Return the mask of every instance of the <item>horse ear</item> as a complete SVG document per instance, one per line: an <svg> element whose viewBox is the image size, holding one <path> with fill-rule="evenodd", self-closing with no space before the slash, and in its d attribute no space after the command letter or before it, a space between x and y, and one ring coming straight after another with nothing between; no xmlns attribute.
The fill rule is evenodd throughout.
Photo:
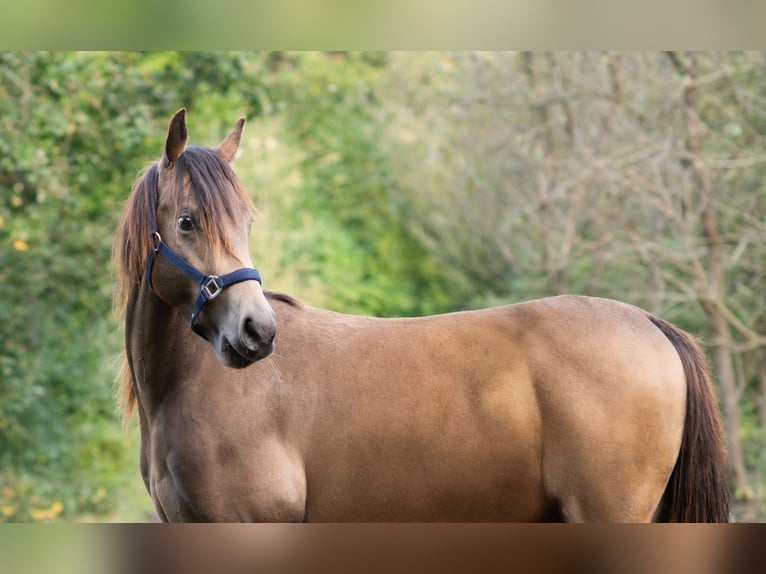
<svg viewBox="0 0 766 574"><path fill-rule="evenodd" d="M175 162L183 152L186 146L188 135L185 120L185 108L182 108L175 113L170 122L168 133L165 145L164 164L169 165Z"/></svg>
<svg viewBox="0 0 766 574"><path fill-rule="evenodd" d="M230 162L234 160L238 152L246 118L242 116L233 129L219 145L216 149L217 152L225 161Z"/></svg>

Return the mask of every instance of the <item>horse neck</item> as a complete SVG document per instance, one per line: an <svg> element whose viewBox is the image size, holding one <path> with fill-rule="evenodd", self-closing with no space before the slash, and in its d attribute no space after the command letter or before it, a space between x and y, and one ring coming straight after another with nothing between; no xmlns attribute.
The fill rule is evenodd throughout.
<svg viewBox="0 0 766 574"><path fill-rule="evenodd" d="M199 357L197 337L189 328L188 322L173 308L157 297L148 284L142 282L131 297L127 305L125 338L127 357L133 378L134 388L140 408L149 416L167 393L187 377L187 373L194 369Z"/></svg>

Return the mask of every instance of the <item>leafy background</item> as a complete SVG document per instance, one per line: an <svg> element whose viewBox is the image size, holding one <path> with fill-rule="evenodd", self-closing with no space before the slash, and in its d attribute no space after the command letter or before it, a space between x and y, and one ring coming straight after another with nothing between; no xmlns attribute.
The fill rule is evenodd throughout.
<svg viewBox="0 0 766 574"><path fill-rule="evenodd" d="M160 153L168 119L177 108L186 106L192 142L214 146L242 114L250 119L237 169L260 210L250 250L270 289L284 290L316 306L372 315L418 315L504 303L566 292L615 297L657 312L706 340L716 374L732 460L731 483L738 519L763 520L765 513L766 430L766 301L763 296L766 200L766 57L760 53L206 53L51 53L1 52L0 57L0 521L141 521L155 519L137 469L137 428L121 429L113 392L122 350L122 324L111 312L111 242L122 207L138 170Z"/></svg>

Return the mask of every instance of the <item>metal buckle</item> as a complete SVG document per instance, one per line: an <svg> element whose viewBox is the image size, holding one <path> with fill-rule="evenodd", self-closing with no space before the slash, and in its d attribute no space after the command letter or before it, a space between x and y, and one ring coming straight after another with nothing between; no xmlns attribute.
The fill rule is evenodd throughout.
<svg viewBox="0 0 766 574"><path fill-rule="evenodd" d="M205 294L207 300L211 300L218 296L224 288L218 283L218 276L210 276L207 280L202 286L202 290ZM211 289L211 284L212 286L215 289Z"/></svg>
<svg viewBox="0 0 766 574"><path fill-rule="evenodd" d="M162 243L162 239L159 233L155 231L155 232L152 233L151 237L153 241L153 246L152 246L155 253L157 253L159 249L159 245Z"/></svg>

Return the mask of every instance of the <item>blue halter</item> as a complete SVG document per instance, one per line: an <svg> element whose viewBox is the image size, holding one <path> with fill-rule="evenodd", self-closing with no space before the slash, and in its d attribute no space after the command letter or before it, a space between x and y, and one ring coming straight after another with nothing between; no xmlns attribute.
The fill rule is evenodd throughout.
<svg viewBox="0 0 766 574"><path fill-rule="evenodd" d="M190 318L190 327L197 334L204 337L197 327L195 321L207 302L217 297L228 286L248 280L254 280L262 284L260 273L254 268L242 268L221 276L208 275L200 271L171 249L162 239L157 229L156 216L155 212L156 194L152 193L150 199L150 234L153 245L148 258L145 275L150 287L153 291L151 276L155 254L163 256L178 269L196 281L201 287Z"/></svg>

